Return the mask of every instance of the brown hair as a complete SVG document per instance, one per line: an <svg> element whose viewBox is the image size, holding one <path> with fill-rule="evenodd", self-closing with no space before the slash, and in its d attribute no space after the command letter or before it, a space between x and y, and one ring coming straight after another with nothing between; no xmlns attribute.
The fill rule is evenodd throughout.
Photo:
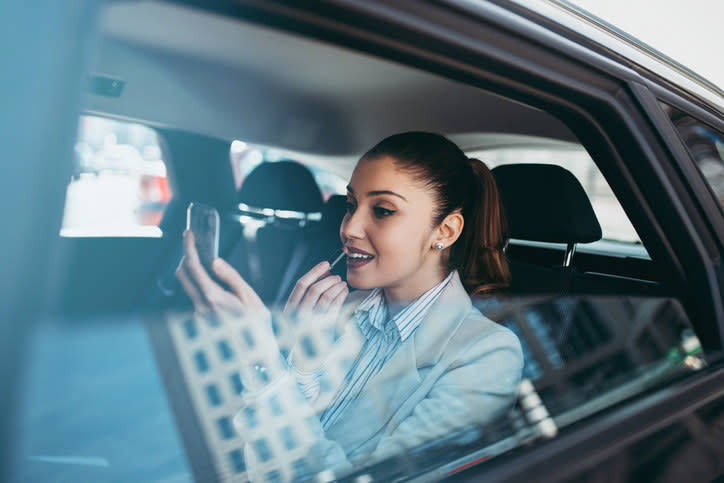
<svg viewBox="0 0 724 483"><path fill-rule="evenodd" d="M390 156L399 167L411 173L426 186L436 200L437 208L433 215L433 224L438 225L450 213L459 209L465 221L460 238L450 247L449 270L458 270L466 289L472 296L504 289L511 283L511 276L503 251L507 238L507 227L496 183L491 172L482 161L467 158L460 148L442 135L426 132L407 132L387 137L362 156L361 160Z"/></svg>

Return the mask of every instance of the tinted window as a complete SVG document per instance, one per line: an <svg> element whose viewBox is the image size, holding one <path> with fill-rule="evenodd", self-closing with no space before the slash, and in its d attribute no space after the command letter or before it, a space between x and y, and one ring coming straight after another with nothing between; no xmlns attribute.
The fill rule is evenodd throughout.
<svg viewBox="0 0 724 483"><path fill-rule="evenodd" d="M676 109L664 104L664 107L682 138L701 173L706 180L720 206L724 208L724 134L684 113Z"/></svg>
<svg viewBox="0 0 724 483"><path fill-rule="evenodd" d="M526 297L477 299L475 303L487 316L510 329L518 336L523 349L525 364L516 404L504 415L482 429L475 425L464 426L370 467L363 465L352 473L358 476L371 475L375 480L386 481L404 475L431 470L440 475L456 471L484 456L489 458L513 448L554 437L564 428L644 392L666 384L706 365L700 345L679 302L670 298L576 296L572 297ZM154 333L167 333L170 337L154 337L162 377L173 390L169 394L172 407L189 409L179 421L181 433L194 435L196 445L202 441L206 451L188 455L193 459L210 458L210 463L220 475L246 470L246 463L240 457L246 431L255 438L250 447L266 471L302 472L304 477L312 477L296 461L309 450L311 409L301 394L289 392L273 395L265 404L253 409L245 406L247 390L236 385L238 366L229 364L213 350L221 342L233 347L243 346L245 337L234 324L211 326L201 318L195 318L200 331L190 339L185 328L188 316L168 312L165 320L151 328ZM348 422L346 430L364 432L367 420ZM206 354L206 371L198 372L196 360L200 351ZM375 403L384 408L385 398L380 394ZM337 372L343 376L347 369L342 363ZM239 431L235 432L228 422L232 420ZM406 471L398 475L402 460ZM189 433L191 428L199 428L201 432ZM403 387L406 381L395 381Z"/></svg>

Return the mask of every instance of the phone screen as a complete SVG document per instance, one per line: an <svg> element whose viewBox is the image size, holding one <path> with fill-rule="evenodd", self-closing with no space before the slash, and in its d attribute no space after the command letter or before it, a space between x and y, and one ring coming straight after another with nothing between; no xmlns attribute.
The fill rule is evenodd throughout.
<svg viewBox="0 0 724 483"><path fill-rule="evenodd" d="M187 229L193 232L197 251L202 264L209 273L214 273L211 269L211 264L214 259L218 257L219 245L219 215L216 209L210 206L192 201L187 208Z"/></svg>

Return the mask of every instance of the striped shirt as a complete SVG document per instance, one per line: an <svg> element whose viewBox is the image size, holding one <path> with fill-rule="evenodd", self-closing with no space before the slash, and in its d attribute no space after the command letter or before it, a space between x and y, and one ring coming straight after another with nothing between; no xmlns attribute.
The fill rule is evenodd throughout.
<svg viewBox="0 0 724 483"><path fill-rule="evenodd" d="M392 318L388 319L389 310L381 289L375 289L357 308L354 315L365 341L355 361L345 377L344 381L327 408L322 415L321 422L324 429L329 429L355 401L369 380L378 373L387 360L392 356L398 347L412 335L454 274L450 273L444 280L423 294Z"/></svg>

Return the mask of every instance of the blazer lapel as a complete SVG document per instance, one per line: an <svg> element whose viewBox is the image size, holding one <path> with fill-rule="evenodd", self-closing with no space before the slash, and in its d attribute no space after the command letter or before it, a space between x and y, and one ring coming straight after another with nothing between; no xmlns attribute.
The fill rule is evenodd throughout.
<svg viewBox="0 0 724 483"><path fill-rule="evenodd" d="M330 436L341 443L347 449L356 447L355 441L365 447L376 442L383 429L390 431L405 417L424 395L418 394L422 382L418 369L431 366L438 362L450 338L471 308L471 302L456 272L448 284L412 336L400 345L396 351L383 367L367 384L357 400L347 410L344 416L330 430ZM364 453L362 446L357 448ZM357 421L353 428L349 426ZM361 420L364 424L358 425Z"/></svg>
<svg viewBox="0 0 724 483"><path fill-rule="evenodd" d="M455 272L448 285L443 291L411 338L414 340L416 359L416 367L420 368L432 365L438 362L449 340L470 311L472 304L457 272Z"/></svg>

